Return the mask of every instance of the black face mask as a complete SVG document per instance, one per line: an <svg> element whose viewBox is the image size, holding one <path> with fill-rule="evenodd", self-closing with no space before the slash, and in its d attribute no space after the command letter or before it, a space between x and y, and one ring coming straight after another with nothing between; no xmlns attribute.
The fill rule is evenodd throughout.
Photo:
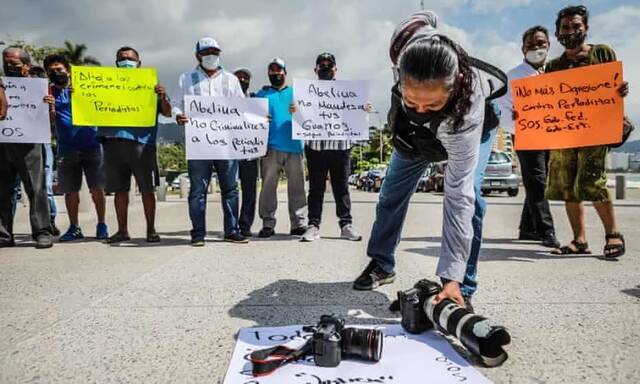
<svg viewBox="0 0 640 384"><path fill-rule="evenodd" d="M277 88L281 87L284 83L285 79L285 76L281 74L268 74L271 85Z"/></svg>
<svg viewBox="0 0 640 384"><path fill-rule="evenodd" d="M68 82L69 78L67 73L61 72L53 72L49 74L49 78L52 83L57 86L62 87L66 86Z"/></svg>
<svg viewBox="0 0 640 384"><path fill-rule="evenodd" d="M319 68L317 73L320 80L333 80L334 77L333 68L329 67L323 67Z"/></svg>
<svg viewBox="0 0 640 384"><path fill-rule="evenodd" d="M5 76L10 77L24 77L22 71L22 66L4 65L3 68Z"/></svg>
<svg viewBox="0 0 640 384"><path fill-rule="evenodd" d="M567 49L575 49L581 46L584 42L586 38L586 32L578 31L570 34L558 36L558 41Z"/></svg>
<svg viewBox="0 0 640 384"><path fill-rule="evenodd" d="M249 87L250 83L246 81L240 81L241 88L244 94L245 93L246 93Z"/></svg>

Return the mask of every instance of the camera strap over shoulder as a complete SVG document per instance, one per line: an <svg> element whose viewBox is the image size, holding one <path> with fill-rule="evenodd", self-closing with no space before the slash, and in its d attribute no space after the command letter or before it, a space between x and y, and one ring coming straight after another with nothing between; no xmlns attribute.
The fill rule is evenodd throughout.
<svg viewBox="0 0 640 384"><path fill-rule="evenodd" d="M295 349L282 345L255 351L250 354L249 359L252 364L252 373L254 377L265 376L270 374L282 366L293 361L296 361L306 356L311 353L312 339L309 339L302 347Z"/></svg>

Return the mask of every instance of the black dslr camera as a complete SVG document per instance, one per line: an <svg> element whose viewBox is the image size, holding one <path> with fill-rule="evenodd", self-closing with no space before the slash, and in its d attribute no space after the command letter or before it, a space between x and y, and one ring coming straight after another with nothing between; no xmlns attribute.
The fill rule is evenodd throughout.
<svg viewBox="0 0 640 384"><path fill-rule="evenodd" d="M314 357L315 365L325 367L334 367L338 366L342 359L343 355L346 357L350 356L372 361L379 361L381 357L383 342L383 336L381 330L350 328L344 328L344 319L334 315L322 315L319 323L315 326L307 326L302 328L306 332L312 332L311 347L311 353Z"/></svg>
<svg viewBox="0 0 640 384"><path fill-rule="evenodd" d="M475 314L460 306L448 299L442 300L438 305L433 305L434 298L441 291L441 287L438 283L424 279L417 282L412 289L398 292L398 299L402 318L401 323L406 331L413 334L418 334L433 328L436 324L442 332L455 336L469 351L480 357L484 364L491 367L500 365L509 357L502 347L510 342L510 335L504 327L490 325L489 320L484 317Z"/></svg>

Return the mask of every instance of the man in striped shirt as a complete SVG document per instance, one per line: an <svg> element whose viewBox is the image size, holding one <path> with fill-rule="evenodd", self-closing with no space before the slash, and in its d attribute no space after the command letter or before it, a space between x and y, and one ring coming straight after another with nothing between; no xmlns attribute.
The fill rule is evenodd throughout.
<svg viewBox="0 0 640 384"><path fill-rule="evenodd" d="M310 242L320 238L319 229L322 213L323 200L326 187L326 180L329 175L336 206L336 212L341 230L341 237L353 241L360 241L363 237L352 227L351 202L348 186L348 177L350 173L350 162L351 140L319 140L317 141L306 141L305 146L305 154L307 161L309 180L308 209L308 227L301 241ZM330 53L321 53L316 60L316 65L314 70L320 80L334 80L337 69L334 55Z"/></svg>
<svg viewBox="0 0 640 384"><path fill-rule="evenodd" d="M222 198L221 200L224 217L224 237L225 241L240 243L248 242L247 238L240 233L238 218L239 204L239 195L237 186L238 160L188 160L188 170L190 182L189 203L189 212L193 227L191 231L191 242L193 246L204 246L204 239L206 234L205 219L207 192L214 167L220 185ZM220 46L216 40L208 36L199 40L196 46L196 57L199 63L194 70L184 73L180 77L176 96L172 100L173 109L178 124L183 125L190 121L185 114L184 95L195 95L233 97L244 97L238 78L231 73L224 70L219 64Z"/></svg>

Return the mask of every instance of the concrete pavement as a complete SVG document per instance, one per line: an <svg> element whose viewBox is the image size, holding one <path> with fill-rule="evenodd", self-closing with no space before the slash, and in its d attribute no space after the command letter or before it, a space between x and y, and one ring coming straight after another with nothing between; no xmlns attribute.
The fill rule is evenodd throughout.
<svg viewBox="0 0 640 384"><path fill-rule="evenodd" d="M173 196L159 206L157 227L164 241L158 244L144 243L144 221L138 197L130 210L131 242L113 247L91 240L70 244L57 244L49 250L36 250L27 243L28 223L25 209L20 207L15 228L20 240L18 247L0 250L0 383L218 383L223 379L239 327L315 323L322 313L338 313L352 323L381 323L398 316L386 309L398 289L406 289L422 277L433 277L439 249L442 214L441 195L420 193L414 196L398 249L397 281L374 292L355 292L350 284L366 264L365 249L374 216L377 194L353 191L355 225L366 235L363 242L340 241L330 193L326 195L322 240L303 244L283 234L267 240L257 239L246 245L220 242L222 222L218 195L211 195L208 208L209 239L204 249L188 246L190 225L185 201ZM546 249L532 243L515 241L523 194L515 198L490 196L480 268L480 289L473 302L477 312L509 328L513 339L507 349L511 357L501 368L479 368L487 377L498 383L640 383L640 264L637 259L640 236L640 200L627 200L617 206L618 221L627 241L627 256L612 262L599 259L605 239L594 209L587 209L589 241L595 256L566 257L549 255ZM571 237L563 206L554 203L552 207L560 240L565 244ZM285 194L281 194L277 233L289 233ZM81 222L85 235L93 235L95 224L93 214L81 214ZM109 231L116 231L112 200L107 201ZM62 199L58 199L60 212L57 225L64 231L67 224ZM257 221L254 232L261 228Z"/></svg>

